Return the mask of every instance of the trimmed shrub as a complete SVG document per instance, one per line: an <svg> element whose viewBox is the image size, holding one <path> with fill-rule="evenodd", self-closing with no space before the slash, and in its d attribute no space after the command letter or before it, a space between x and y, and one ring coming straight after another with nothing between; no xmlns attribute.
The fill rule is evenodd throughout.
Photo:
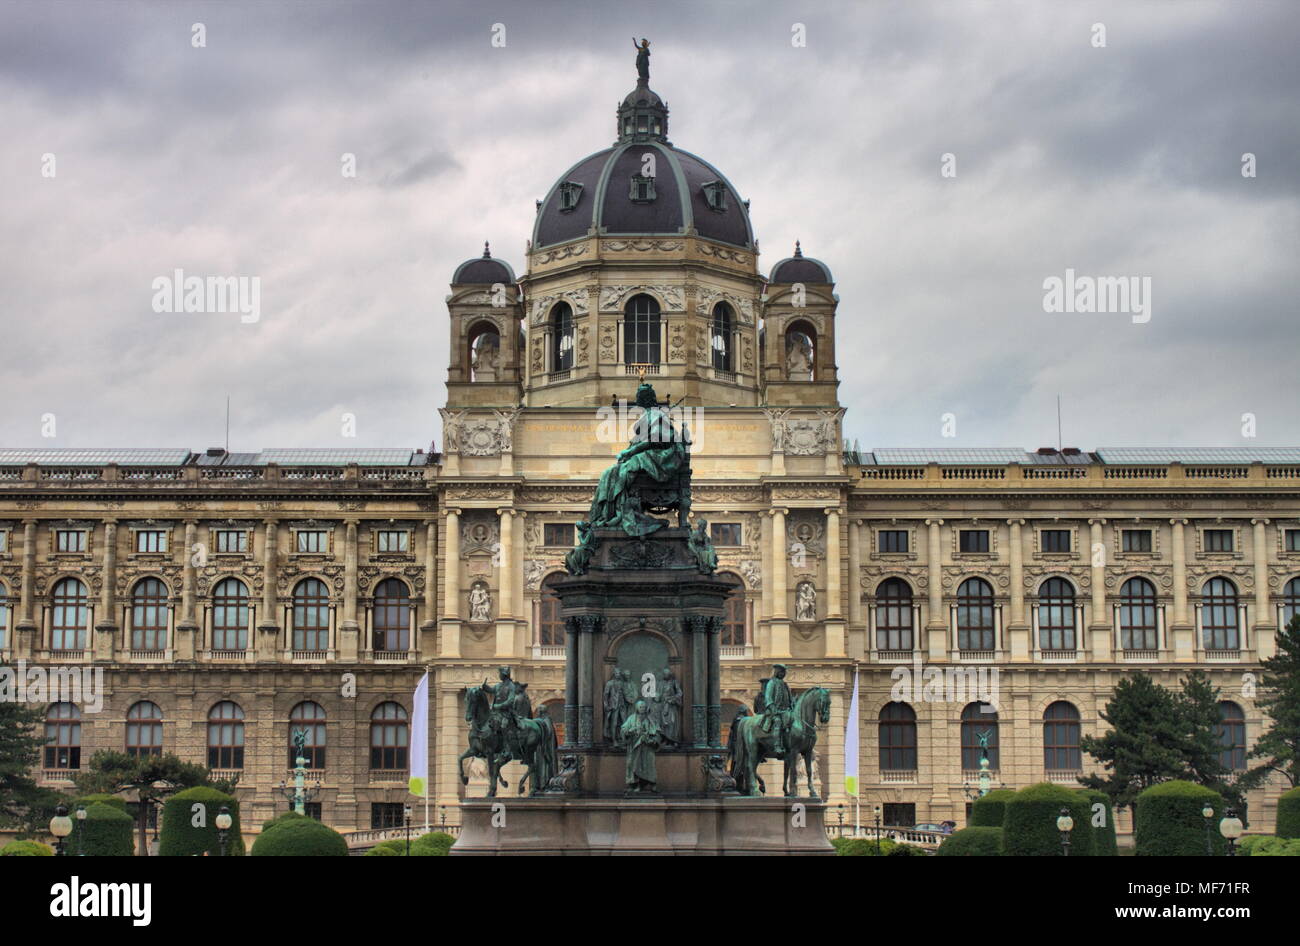
<svg viewBox="0 0 1300 946"><path fill-rule="evenodd" d="M348 856L347 844L342 835L325 825L310 818L283 820L272 829L259 835L252 846L251 856L298 856L309 857L332 856Z"/></svg>
<svg viewBox="0 0 1300 946"><path fill-rule="evenodd" d="M1283 838L1300 838L1300 786L1282 794L1278 800L1276 826L1276 836Z"/></svg>
<svg viewBox="0 0 1300 946"><path fill-rule="evenodd" d="M896 841L891 849L886 852L886 856L928 856L927 850L919 846Z"/></svg>
<svg viewBox="0 0 1300 946"><path fill-rule="evenodd" d="M27 840L15 840L0 849L0 856L53 856L53 850L48 846L39 842Z"/></svg>
<svg viewBox="0 0 1300 946"><path fill-rule="evenodd" d="M1003 831L1002 827L982 826L974 826L955 831L942 842L937 852L937 856L998 856L1002 853Z"/></svg>
<svg viewBox="0 0 1300 946"><path fill-rule="evenodd" d="M895 843L887 839L880 840L864 838L836 838L831 841L840 856L888 856Z"/></svg>
<svg viewBox="0 0 1300 946"><path fill-rule="evenodd" d="M400 852L394 850L390 848L378 845L365 852L365 856L401 856Z"/></svg>
<svg viewBox="0 0 1300 946"><path fill-rule="evenodd" d="M1118 856L1118 848L1114 817L1114 811L1110 797L1100 790L1085 788L1077 791L1087 801L1090 812L1088 822L1093 832L1093 856ZM1094 814L1104 814L1104 822L1100 825L1094 824ZM1096 813L1095 809L1098 804L1104 806L1104 812Z"/></svg>
<svg viewBox="0 0 1300 946"><path fill-rule="evenodd" d="M93 804L101 803L110 805L125 813L130 814L126 800L117 795L102 793L84 795L76 799L68 806L70 813L75 817L76 808L83 805L88 808Z"/></svg>
<svg viewBox="0 0 1300 946"><path fill-rule="evenodd" d="M1090 802L1076 791L1045 782L1018 791L1005 804L1003 835L1003 854L1009 856L1062 856L1062 843L1056 822L1062 808L1068 809L1074 825L1070 833L1070 856L1090 856L1093 852L1093 830L1090 825Z"/></svg>
<svg viewBox="0 0 1300 946"><path fill-rule="evenodd" d="M239 803L234 797L207 786L196 786L177 793L167 800L164 807L159 852L161 856L197 856L206 852L211 856L219 856L221 852L216 825L216 819L223 805L229 806L233 826L228 833L227 856L241 856L246 853L240 830ZM195 804L203 805L205 812L203 827L193 827Z"/></svg>
<svg viewBox="0 0 1300 946"><path fill-rule="evenodd" d="M308 820L310 816L304 815L300 815L295 811L289 811L266 821L262 823L261 831L264 833L274 827L281 824L296 820Z"/></svg>
<svg viewBox="0 0 1300 946"><path fill-rule="evenodd" d="M68 853L90 856L132 856L135 852L135 822L121 807L103 802L94 802L86 806L86 817L84 821L73 817L73 831L65 843ZM84 798L77 803L84 803Z"/></svg>
<svg viewBox="0 0 1300 946"><path fill-rule="evenodd" d="M1135 843L1137 856L1206 856L1207 838L1213 855L1222 855L1226 850L1226 843L1218 829L1218 824L1226 809L1224 799L1211 789L1184 780L1174 780L1151 786L1138 795L1135 805ZM1208 829L1202 810L1207 803L1213 808L1214 814Z"/></svg>
<svg viewBox="0 0 1300 946"><path fill-rule="evenodd" d="M447 856L449 850L456 840L453 836L442 832L430 832L412 841L411 850L412 856Z"/></svg>
<svg viewBox="0 0 1300 946"><path fill-rule="evenodd" d="M1004 825L1005 813L1005 805L1015 794L1015 789L994 789L973 802L968 827L993 827L1000 828Z"/></svg>

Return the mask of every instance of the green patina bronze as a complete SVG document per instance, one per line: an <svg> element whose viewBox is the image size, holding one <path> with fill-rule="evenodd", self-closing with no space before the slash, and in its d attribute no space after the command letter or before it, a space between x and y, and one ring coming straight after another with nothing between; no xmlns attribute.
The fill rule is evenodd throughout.
<svg viewBox="0 0 1300 946"><path fill-rule="evenodd" d="M655 793L657 783L656 754L664 739L659 727L650 713L645 700L638 700L635 705L634 713L622 724L621 735L626 747L626 759L625 780L629 793Z"/></svg>

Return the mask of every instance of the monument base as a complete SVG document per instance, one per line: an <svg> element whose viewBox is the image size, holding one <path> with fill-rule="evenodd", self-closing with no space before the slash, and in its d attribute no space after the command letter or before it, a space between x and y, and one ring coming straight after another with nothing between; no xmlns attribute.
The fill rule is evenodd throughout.
<svg viewBox="0 0 1300 946"><path fill-rule="evenodd" d="M623 797L585 797L546 796L510 799L472 798L461 801L462 824L459 839L450 850L450 855L834 855L824 828L825 804L819 800L730 796L698 797L631 796Z"/></svg>

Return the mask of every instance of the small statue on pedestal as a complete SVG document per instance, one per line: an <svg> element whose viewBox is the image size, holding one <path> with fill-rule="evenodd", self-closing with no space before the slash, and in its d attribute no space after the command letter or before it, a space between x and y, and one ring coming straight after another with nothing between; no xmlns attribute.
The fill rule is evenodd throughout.
<svg viewBox="0 0 1300 946"><path fill-rule="evenodd" d="M680 708L683 702L683 695L681 685L672 672L671 668L664 668L661 682L656 700L656 718L664 740L673 743L680 742Z"/></svg>
<svg viewBox="0 0 1300 946"><path fill-rule="evenodd" d="M655 793L657 781L656 754L661 744L662 737L658 727L650 715L645 700L638 700L635 705L634 714L623 723L621 734L626 745L625 780L629 794Z"/></svg>

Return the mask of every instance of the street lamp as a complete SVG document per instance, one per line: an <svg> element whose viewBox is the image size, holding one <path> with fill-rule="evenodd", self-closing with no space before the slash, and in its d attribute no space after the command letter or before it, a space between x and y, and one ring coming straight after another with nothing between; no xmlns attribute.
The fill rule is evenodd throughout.
<svg viewBox="0 0 1300 946"><path fill-rule="evenodd" d="M844 806L842 803L837 805L838 821L838 833L840 837L843 837L844 812Z"/></svg>
<svg viewBox="0 0 1300 946"><path fill-rule="evenodd" d="M446 821L446 805L439 805L439 814L440 828L445 829Z"/></svg>
<svg viewBox="0 0 1300 946"><path fill-rule="evenodd" d="M410 829L412 809L409 805L405 805L403 810L406 838L406 856L410 857Z"/></svg>
<svg viewBox="0 0 1300 946"><path fill-rule="evenodd" d="M87 812L84 805L79 805L76 811L76 817L79 824L77 829L79 846L78 856L84 856L84 841L85 823L87 816Z"/></svg>
<svg viewBox="0 0 1300 946"><path fill-rule="evenodd" d="M73 826L72 820L68 815L68 810L66 806L60 805L55 808L55 814L49 824L49 830L56 840L55 856L65 856L64 839L72 832Z"/></svg>
<svg viewBox="0 0 1300 946"><path fill-rule="evenodd" d="M1061 837L1062 849L1062 856L1068 857L1070 845L1070 834L1074 826L1074 822L1070 814L1069 809L1063 807L1060 811L1059 815L1056 821L1056 825Z"/></svg>
<svg viewBox="0 0 1300 946"><path fill-rule="evenodd" d="M1237 817L1235 809L1229 807L1220 823L1219 828L1221 835L1227 840L1227 856L1235 856L1236 843L1243 833L1244 827L1241 819Z"/></svg>
<svg viewBox="0 0 1300 946"><path fill-rule="evenodd" d="M1212 856L1212 836L1211 832L1213 821L1214 811L1212 806L1207 803L1203 808L1201 812L1205 822L1206 850L1206 856Z"/></svg>
<svg viewBox="0 0 1300 946"><path fill-rule="evenodd" d="M222 805L215 820L219 844L220 856L227 856L227 843L228 833L232 826L233 822L228 805Z"/></svg>
<svg viewBox="0 0 1300 946"><path fill-rule="evenodd" d="M880 849L881 819L882 810L880 804L874 805L874 818L876 831L877 849L877 854L879 857Z"/></svg>

